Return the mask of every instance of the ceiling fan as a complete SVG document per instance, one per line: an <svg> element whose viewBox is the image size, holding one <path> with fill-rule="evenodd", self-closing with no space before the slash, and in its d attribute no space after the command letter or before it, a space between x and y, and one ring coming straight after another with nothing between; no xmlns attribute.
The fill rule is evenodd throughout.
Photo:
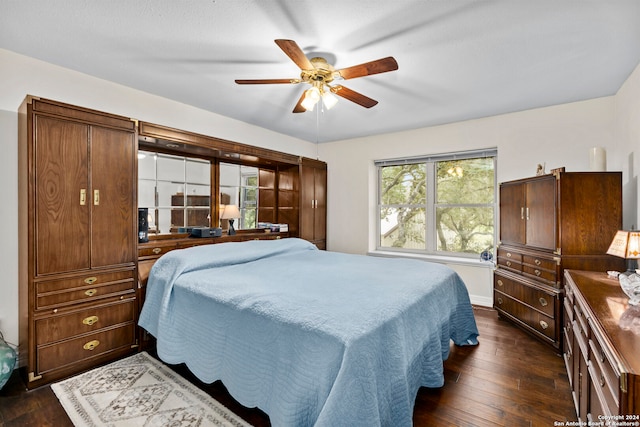
<svg viewBox="0 0 640 427"><path fill-rule="evenodd" d="M388 57L342 69L336 70L322 57L316 57L308 59L302 50L294 40L278 39L274 41L284 52L301 70L300 78L284 79L238 79L234 81L238 84L288 84L309 83L312 87L304 91L293 110L293 114L312 110L321 99L326 108L329 109L337 103L337 99L334 94L367 108L375 107L377 101L339 84L335 85L329 85L336 80L344 80L397 70L399 66L393 57Z"/></svg>

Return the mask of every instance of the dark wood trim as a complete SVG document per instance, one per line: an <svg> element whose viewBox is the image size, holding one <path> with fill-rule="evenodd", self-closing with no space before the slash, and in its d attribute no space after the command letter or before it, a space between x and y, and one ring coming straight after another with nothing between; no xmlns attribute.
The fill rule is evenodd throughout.
<svg viewBox="0 0 640 427"><path fill-rule="evenodd" d="M172 128L160 125L139 121L138 126L141 146L150 149L161 147L171 143L178 144L178 147L168 147L175 152L197 154L218 158L225 162L267 166L270 165L274 167L278 164L297 164L301 161L298 156L218 138Z"/></svg>
<svg viewBox="0 0 640 427"><path fill-rule="evenodd" d="M86 123L102 125L108 127L121 129L134 132L136 128L136 122L130 118L95 110L89 109L42 98L27 96L26 103L31 105L31 108L34 113L45 114L64 118Z"/></svg>

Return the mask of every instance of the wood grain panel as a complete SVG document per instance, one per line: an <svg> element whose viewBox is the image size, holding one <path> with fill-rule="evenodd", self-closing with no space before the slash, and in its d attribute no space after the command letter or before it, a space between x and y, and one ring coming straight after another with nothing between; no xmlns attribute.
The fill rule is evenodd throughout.
<svg viewBox="0 0 640 427"><path fill-rule="evenodd" d="M92 217L91 252L92 268L117 265L131 265L136 258L137 214L137 178L135 154L135 138L133 133L92 126L91 139L91 178L92 190L91 199ZM97 190L99 200L93 199Z"/></svg>
<svg viewBox="0 0 640 427"><path fill-rule="evenodd" d="M85 237L89 234L90 213L88 203L89 184L88 179L88 126L55 118L37 116L35 122L36 143L35 174L35 238L36 276L90 268L89 240ZM81 205L81 193L84 189L87 198L85 204Z"/></svg>

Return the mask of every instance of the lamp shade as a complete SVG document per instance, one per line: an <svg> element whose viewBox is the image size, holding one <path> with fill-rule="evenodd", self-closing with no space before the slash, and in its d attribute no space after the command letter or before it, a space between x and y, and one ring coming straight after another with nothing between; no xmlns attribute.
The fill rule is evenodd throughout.
<svg viewBox="0 0 640 427"><path fill-rule="evenodd" d="M640 259L640 231L629 231L619 230L616 234L607 252L607 254L627 259Z"/></svg>
<svg viewBox="0 0 640 427"><path fill-rule="evenodd" d="M237 205L221 205L222 208L222 212L220 218L223 219L233 219L238 218L241 216Z"/></svg>
<svg viewBox="0 0 640 427"><path fill-rule="evenodd" d="M305 91L305 96L300 105L308 111L313 111L316 104L320 99L320 92L317 87L313 87Z"/></svg>

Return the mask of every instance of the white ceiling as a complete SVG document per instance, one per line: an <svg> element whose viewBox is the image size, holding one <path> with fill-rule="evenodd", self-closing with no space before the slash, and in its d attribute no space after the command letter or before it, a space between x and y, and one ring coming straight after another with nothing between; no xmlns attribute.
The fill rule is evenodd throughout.
<svg viewBox="0 0 640 427"><path fill-rule="evenodd" d="M614 95L640 61L640 0L497 0L493 1L443 0L206 0L190 1L168 0L0 0L0 48L29 56L312 142L325 142L429 126L605 96ZM233 79L298 78L300 70L273 41L280 38L294 39L309 57L323 51L337 69L393 55L400 66L398 71L342 81L343 85L380 102L369 110L342 98L331 111L295 114L291 112L305 87L301 85L236 85Z"/></svg>

